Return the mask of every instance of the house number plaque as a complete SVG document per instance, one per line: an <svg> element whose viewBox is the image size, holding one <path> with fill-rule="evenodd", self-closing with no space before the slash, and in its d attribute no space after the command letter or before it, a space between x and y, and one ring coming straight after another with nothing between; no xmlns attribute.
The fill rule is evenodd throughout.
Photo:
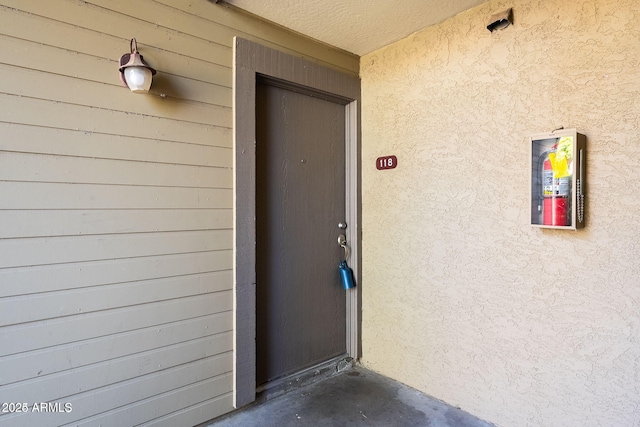
<svg viewBox="0 0 640 427"><path fill-rule="evenodd" d="M385 157L380 157L376 159L376 168L379 170L393 169L396 168L397 164L397 157L395 156L383 156Z"/></svg>

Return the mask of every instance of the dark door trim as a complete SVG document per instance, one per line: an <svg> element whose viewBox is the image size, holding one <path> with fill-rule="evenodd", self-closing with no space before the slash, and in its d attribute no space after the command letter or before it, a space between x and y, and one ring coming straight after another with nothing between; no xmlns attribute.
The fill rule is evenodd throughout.
<svg viewBox="0 0 640 427"><path fill-rule="evenodd" d="M358 77L325 67L240 38L234 38L234 164L235 256L234 268L235 278L234 290L235 308L234 343L234 405L237 409L255 400L256 386L255 310L256 304L255 294L256 272L255 268L256 246L255 211L255 170L256 166L255 137L256 80L258 76L282 82L284 85L334 99L342 99L345 106L346 128L345 143L347 227L346 234L352 253L349 260L358 285L360 276L360 197L359 186L360 166L359 162L360 142L359 118L360 82ZM347 328L347 350L352 357L359 358L360 286L346 292Z"/></svg>

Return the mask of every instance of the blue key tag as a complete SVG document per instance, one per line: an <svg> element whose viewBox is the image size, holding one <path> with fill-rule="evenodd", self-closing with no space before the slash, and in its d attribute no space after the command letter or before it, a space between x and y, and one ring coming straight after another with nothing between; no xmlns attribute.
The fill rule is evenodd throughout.
<svg viewBox="0 0 640 427"><path fill-rule="evenodd" d="M352 269L347 265L346 261L341 261L339 265L339 269L344 289L347 290L355 287L355 281L354 281Z"/></svg>

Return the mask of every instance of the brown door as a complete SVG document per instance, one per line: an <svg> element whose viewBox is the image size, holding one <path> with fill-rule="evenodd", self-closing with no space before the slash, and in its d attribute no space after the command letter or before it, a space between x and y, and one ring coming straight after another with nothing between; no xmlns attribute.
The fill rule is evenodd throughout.
<svg viewBox="0 0 640 427"><path fill-rule="evenodd" d="M337 225L345 220L345 105L314 94L308 94L264 80L258 83L256 93L256 350L256 380L258 385L289 375L342 354L346 353L345 292L341 285L337 266L343 254L336 240L341 231Z"/></svg>

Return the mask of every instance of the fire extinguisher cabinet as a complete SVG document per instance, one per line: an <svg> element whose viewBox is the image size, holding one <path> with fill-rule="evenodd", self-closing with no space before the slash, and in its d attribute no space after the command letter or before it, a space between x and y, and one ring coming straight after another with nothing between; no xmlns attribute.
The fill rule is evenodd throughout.
<svg viewBox="0 0 640 427"><path fill-rule="evenodd" d="M585 173L586 137L573 129L563 129L549 133L535 134L530 137L531 155L531 225L543 228L563 229L576 230L585 226Z"/></svg>

